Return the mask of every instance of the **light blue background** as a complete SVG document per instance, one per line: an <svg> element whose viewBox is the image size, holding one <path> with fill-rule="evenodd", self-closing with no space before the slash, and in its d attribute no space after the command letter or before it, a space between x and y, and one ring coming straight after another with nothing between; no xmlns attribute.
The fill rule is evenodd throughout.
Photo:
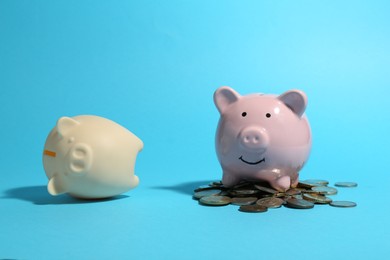
<svg viewBox="0 0 390 260"><path fill-rule="evenodd" d="M390 2L385 1L11 1L0 0L0 134L1 138L0 199L0 258L27 259L310 259L379 259L390 254L390 239L388 189L390 181L389 164L390 102ZM313 148L310 160L301 173L301 179L320 178L335 181L357 181L360 187L353 189L341 189L335 199L357 201L358 207L347 210L320 205L309 211L283 208L260 214L242 214L233 206L219 208L203 207L191 198L192 189L222 177L214 149L214 135L219 115L212 101L213 90L222 85L232 86L242 94L258 92L278 94L293 88L303 89L309 97L307 112L313 131ZM136 172L141 181L139 187L113 200L94 202L77 201L67 196L51 197L46 190L47 179L41 163L43 146L47 135L59 117L92 114L109 118L125 126L141 138L146 146L137 159Z"/></svg>

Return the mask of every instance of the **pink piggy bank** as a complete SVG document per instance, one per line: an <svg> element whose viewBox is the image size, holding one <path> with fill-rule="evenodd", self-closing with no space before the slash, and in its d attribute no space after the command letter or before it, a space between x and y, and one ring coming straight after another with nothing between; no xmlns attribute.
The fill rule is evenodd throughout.
<svg viewBox="0 0 390 260"><path fill-rule="evenodd" d="M284 191L297 185L299 172L308 158L311 148L311 130L307 119L304 113L307 103L307 96L300 90L290 90L278 96L274 95L254 94L242 96L230 87L220 87L214 94L214 101L221 115L216 134L216 150L223 172L222 184L230 188L242 180L253 181L266 181L274 188L280 191Z"/></svg>

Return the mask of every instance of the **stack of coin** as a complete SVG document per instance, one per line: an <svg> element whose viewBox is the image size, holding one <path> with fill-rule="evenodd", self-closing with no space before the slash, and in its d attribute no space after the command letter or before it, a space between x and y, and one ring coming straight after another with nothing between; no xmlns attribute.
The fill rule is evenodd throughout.
<svg viewBox="0 0 390 260"><path fill-rule="evenodd" d="M283 206L296 209L308 209L312 208L317 204L328 204L335 207L355 207L356 203L349 201L334 201L327 196L336 195L338 191L336 188L328 186L329 182L325 180L311 179L310 180L300 181L296 188L291 188L284 192L278 191L272 188L268 183L262 182L250 182L244 181L232 187L226 187L219 181L213 182L207 185L204 185L194 190L193 198L199 201L199 204L209 206L225 206L230 204L239 206L239 211L244 212L265 212L269 209L276 208ZM334 186L341 187L357 187L357 184L353 182L337 182Z"/></svg>

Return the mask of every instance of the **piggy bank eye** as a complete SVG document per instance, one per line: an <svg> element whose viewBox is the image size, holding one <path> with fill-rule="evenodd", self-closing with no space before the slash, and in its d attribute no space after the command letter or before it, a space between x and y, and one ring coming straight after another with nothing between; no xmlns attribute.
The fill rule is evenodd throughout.
<svg viewBox="0 0 390 260"><path fill-rule="evenodd" d="M270 113L266 113L266 117L269 118L271 117L271 114Z"/></svg>
<svg viewBox="0 0 390 260"><path fill-rule="evenodd" d="M247 113L245 112L243 112L242 115L242 117L246 117Z"/></svg>

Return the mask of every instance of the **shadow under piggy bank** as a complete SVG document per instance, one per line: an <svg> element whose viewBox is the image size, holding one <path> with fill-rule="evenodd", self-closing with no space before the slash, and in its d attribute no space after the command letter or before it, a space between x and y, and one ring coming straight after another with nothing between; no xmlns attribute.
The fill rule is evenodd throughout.
<svg viewBox="0 0 390 260"><path fill-rule="evenodd" d="M72 204L79 204L94 203L110 201L122 199L130 197L126 195L118 195L110 198L100 199L78 199L65 194L57 196L51 196L48 192L46 186L28 186L26 187L21 187L9 189L5 191L5 195L2 199L17 199L31 202L37 205L49 205Z"/></svg>
<svg viewBox="0 0 390 260"><path fill-rule="evenodd" d="M187 182L174 185L170 186L161 186L151 187L155 189L168 190L174 191L182 194L191 195L191 197L194 193L194 190L199 187L202 186L207 185L212 182L216 181L218 180L205 180L203 181Z"/></svg>

